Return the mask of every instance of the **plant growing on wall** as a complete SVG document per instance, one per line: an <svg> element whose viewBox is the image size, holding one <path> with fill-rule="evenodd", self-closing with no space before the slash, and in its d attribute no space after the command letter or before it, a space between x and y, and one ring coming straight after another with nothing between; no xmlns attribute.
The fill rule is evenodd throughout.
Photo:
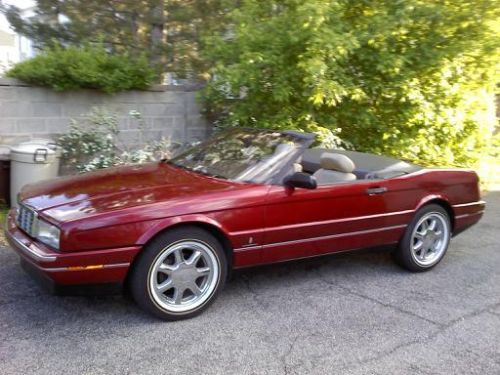
<svg viewBox="0 0 500 375"><path fill-rule="evenodd" d="M203 94L207 109L207 115L221 126L254 126L276 128L296 128L337 135L353 144L355 149L392 155L425 164L454 165L473 165L486 149L495 125L494 96L498 80L499 40L498 20L500 9L494 0L456 1L439 2L428 0L374 1L306 1L291 0L262 2L253 0L246 0L229 14L226 24L231 25L230 31L207 38L206 58L212 61L212 79Z"/></svg>
<svg viewBox="0 0 500 375"><path fill-rule="evenodd" d="M77 171L84 172L120 165L131 164L170 158L173 152L179 145L164 137L158 140L144 139L143 124L140 113L136 111L131 111L130 115L135 121L140 134L138 138L143 139L144 146L128 146L121 140L117 115L104 109L94 108L83 122L72 121L69 132L59 137L57 142L63 150L62 156L64 165L74 167Z"/></svg>
<svg viewBox="0 0 500 375"><path fill-rule="evenodd" d="M98 45L79 47L70 47L64 48L54 45L32 58L19 63L7 72L7 76L19 79L35 85L50 87L58 91L66 91L84 88L100 90L107 93L113 93L133 89L144 89L150 86L155 80L155 73L143 56L132 60L127 54L111 54L102 47Z"/></svg>

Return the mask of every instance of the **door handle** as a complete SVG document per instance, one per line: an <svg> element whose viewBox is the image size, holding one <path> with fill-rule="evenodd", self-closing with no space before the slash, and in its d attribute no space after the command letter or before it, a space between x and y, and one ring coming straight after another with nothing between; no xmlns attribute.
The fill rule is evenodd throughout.
<svg viewBox="0 0 500 375"><path fill-rule="evenodd" d="M370 187L372 188L368 188L366 191L368 194L369 195L383 194L383 193L387 192L388 189L385 187Z"/></svg>

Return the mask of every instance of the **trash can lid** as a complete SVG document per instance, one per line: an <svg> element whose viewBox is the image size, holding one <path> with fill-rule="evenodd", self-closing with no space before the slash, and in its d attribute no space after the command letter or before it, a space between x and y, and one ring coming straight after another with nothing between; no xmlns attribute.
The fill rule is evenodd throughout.
<svg viewBox="0 0 500 375"><path fill-rule="evenodd" d="M10 160L11 146L5 145L0 145L0 160L5 161L6 161Z"/></svg>
<svg viewBox="0 0 500 375"><path fill-rule="evenodd" d="M55 162L56 152L50 148L50 147L38 144L21 144L11 148L10 157L12 161L18 161L20 162L37 164L40 163L50 163Z"/></svg>
<svg viewBox="0 0 500 375"><path fill-rule="evenodd" d="M57 147L57 145L55 141L50 139L40 138L36 138L28 141L24 141L19 143L21 145L26 145L31 144L42 145L52 147Z"/></svg>
<svg viewBox="0 0 500 375"><path fill-rule="evenodd" d="M54 140L41 138L37 138L27 141L25 141L18 144L21 145L40 145L45 146L55 151L56 151L58 157L60 157L61 152L62 150L61 148Z"/></svg>

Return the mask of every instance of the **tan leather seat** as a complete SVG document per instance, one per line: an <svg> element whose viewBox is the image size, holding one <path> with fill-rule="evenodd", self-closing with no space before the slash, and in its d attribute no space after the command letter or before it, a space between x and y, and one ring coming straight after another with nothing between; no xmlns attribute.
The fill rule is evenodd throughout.
<svg viewBox="0 0 500 375"><path fill-rule="evenodd" d="M325 152L321 155L320 162L321 168L316 171L313 175L316 178L318 185L325 185L356 180L356 175L352 173L355 168L355 165L353 161L345 155Z"/></svg>

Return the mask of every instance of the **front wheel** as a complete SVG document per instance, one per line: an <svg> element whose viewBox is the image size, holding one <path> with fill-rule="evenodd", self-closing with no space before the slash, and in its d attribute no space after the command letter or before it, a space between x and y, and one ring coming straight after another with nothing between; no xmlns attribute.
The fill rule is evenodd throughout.
<svg viewBox="0 0 500 375"><path fill-rule="evenodd" d="M220 243L209 233L197 227L182 227L161 234L147 245L135 264L130 279L132 296L140 307L165 320L176 320L189 318L199 314L213 302L224 283L227 273L227 264L224 252Z"/></svg>
<svg viewBox="0 0 500 375"><path fill-rule="evenodd" d="M439 205L434 204L430 204L420 209L415 216L410 224L406 229L405 233L393 255L395 261L403 267L414 272L420 272L429 270L435 266L441 261L445 254L449 245L451 234L451 229L450 218L446 210Z"/></svg>

